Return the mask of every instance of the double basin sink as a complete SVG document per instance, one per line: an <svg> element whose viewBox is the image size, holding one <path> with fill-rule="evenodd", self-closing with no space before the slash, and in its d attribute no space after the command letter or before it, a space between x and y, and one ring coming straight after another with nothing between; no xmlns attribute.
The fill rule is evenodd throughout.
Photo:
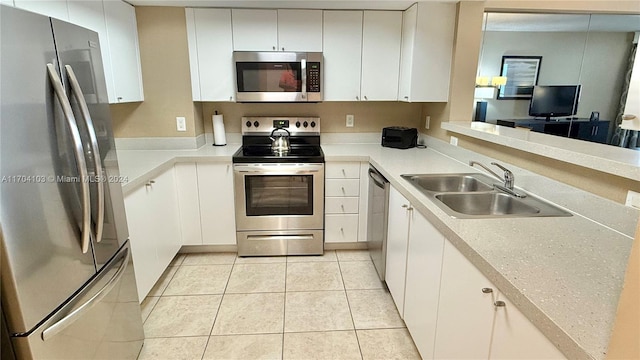
<svg viewBox="0 0 640 360"><path fill-rule="evenodd" d="M480 173L459 173L452 174L400 175L405 179L430 198L449 215L456 218L493 218L516 217L541 217L572 216L572 214L544 201L527 194L523 197L517 197L495 189L493 185L499 181Z"/></svg>

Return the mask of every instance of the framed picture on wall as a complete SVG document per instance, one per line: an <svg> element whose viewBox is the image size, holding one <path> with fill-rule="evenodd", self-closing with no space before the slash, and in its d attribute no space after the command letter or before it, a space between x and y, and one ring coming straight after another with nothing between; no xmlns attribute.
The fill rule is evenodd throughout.
<svg viewBox="0 0 640 360"><path fill-rule="evenodd" d="M501 71L501 76L508 78L506 84L499 88L497 100L527 100L532 98L533 88L537 84L539 75L542 56L502 56Z"/></svg>

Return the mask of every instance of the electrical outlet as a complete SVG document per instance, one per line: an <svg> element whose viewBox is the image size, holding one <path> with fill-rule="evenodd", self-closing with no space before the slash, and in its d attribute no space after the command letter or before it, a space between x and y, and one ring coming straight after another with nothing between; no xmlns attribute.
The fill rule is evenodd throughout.
<svg viewBox="0 0 640 360"><path fill-rule="evenodd" d="M451 136L450 139L450 144L456 146L458 145L458 138L454 136Z"/></svg>
<svg viewBox="0 0 640 360"><path fill-rule="evenodd" d="M428 114L425 118L425 129L429 129L430 127L430 117Z"/></svg>
<svg viewBox="0 0 640 360"><path fill-rule="evenodd" d="M640 193L629 190L627 196L625 204L627 206L633 207L639 209L640 209Z"/></svg>
<svg viewBox="0 0 640 360"><path fill-rule="evenodd" d="M348 114L350 115L346 115L346 127L354 127L354 115Z"/></svg>
<svg viewBox="0 0 640 360"><path fill-rule="evenodd" d="M176 117L176 121L177 131L179 131L183 132L187 130L186 127L186 118L184 117Z"/></svg>

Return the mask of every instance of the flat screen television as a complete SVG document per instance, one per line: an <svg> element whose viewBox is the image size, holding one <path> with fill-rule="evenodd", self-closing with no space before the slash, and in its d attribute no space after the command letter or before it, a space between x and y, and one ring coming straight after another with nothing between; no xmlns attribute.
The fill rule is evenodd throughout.
<svg viewBox="0 0 640 360"><path fill-rule="evenodd" d="M580 85L550 85L548 86L535 86L533 90L532 97L529 108L529 116L542 117L549 121L552 117L569 116L577 114L578 101L580 93Z"/></svg>

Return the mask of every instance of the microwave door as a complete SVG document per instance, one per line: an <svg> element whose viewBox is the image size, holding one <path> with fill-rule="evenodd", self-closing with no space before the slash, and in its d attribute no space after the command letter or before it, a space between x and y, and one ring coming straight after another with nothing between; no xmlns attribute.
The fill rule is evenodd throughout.
<svg viewBox="0 0 640 360"><path fill-rule="evenodd" d="M304 90L306 77L306 69L303 62L278 62L272 61L268 62L260 61L236 61L237 97L238 101L255 102L287 102L306 101L306 95Z"/></svg>

